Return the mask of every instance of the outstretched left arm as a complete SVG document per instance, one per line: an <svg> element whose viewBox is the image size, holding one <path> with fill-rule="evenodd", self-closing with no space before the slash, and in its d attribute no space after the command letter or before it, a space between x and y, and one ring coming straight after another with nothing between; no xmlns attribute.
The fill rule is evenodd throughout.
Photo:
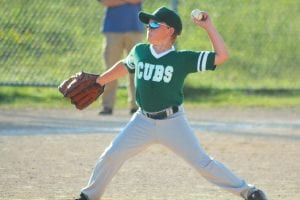
<svg viewBox="0 0 300 200"><path fill-rule="evenodd" d="M110 82L118 79L128 74L128 71L125 65L124 65L122 60L120 61L119 61L113 66L109 69L101 74L97 79L96 82L100 84L101 85L105 85Z"/></svg>

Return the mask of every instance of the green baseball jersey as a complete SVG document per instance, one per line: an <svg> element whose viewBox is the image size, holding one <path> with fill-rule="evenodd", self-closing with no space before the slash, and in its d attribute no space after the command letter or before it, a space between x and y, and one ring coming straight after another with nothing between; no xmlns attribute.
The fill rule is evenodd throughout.
<svg viewBox="0 0 300 200"><path fill-rule="evenodd" d="M136 101L139 106L144 110L148 112L156 112L172 106L178 106L183 103L183 87L184 81L188 74L191 73L208 70L213 70L217 67L214 64L215 56L215 52L203 51L190 51L184 50L180 51L176 51L174 47L168 51L160 54L156 54L151 44L137 44L123 61L130 73L135 73Z"/></svg>

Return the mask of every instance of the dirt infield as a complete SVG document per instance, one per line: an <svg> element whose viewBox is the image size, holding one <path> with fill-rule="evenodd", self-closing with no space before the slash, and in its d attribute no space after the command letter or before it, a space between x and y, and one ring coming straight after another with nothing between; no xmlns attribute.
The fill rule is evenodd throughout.
<svg viewBox="0 0 300 200"><path fill-rule="evenodd" d="M78 195L79 191L87 182L96 160L121 128L126 124L130 117L125 110L118 110L113 116L105 117L98 116L95 110L80 111L70 110L0 110L0 200L23 199L29 200L46 199L71 199ZM299 200L300 186L300 108L274 109L260 109L207 109L187 110L187 115L201 142L208 153L228 166L236 173L248 181L264 189L271 200ZM239 198L212 185L205 180L189 166L166 148L158 145L154 145L139 155L127 161L109 185L103 198L105 200L238 200Z"/></svg>

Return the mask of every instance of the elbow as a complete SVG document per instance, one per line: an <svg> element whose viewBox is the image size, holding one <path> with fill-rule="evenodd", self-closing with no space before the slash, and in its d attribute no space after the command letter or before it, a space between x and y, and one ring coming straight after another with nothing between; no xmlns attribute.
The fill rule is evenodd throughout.
<svg viewBox="0 0 300 200"><path fill-rule="evenodd" d="M227 51L219 55L217 55L217 56L215 64L218 65L225 63L229 58L230 57L228 52Z"/></svg>
<svg viewBox="0 0 300 200"><path fill-rule="evenodd" d="M226 51L222 57L223 61L224 62L228 60L230 56L228 51Z"/></svg>
<svg viewBox="0 0 300 200"><path fill-rule="evenodd" d="M134 4L138 4L142 2L142 0L127 0L128 3Z"/></svg>

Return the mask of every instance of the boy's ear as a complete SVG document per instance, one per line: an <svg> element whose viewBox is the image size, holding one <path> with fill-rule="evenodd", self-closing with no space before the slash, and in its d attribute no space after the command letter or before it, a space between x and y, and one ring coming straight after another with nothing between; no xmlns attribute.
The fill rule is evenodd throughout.
<svg viewBox="0 0 300 200"><path fill-rule="evenodd" d="M172 36L175 32L175 29L172 27L170 27L169 30Z"/></svg>

